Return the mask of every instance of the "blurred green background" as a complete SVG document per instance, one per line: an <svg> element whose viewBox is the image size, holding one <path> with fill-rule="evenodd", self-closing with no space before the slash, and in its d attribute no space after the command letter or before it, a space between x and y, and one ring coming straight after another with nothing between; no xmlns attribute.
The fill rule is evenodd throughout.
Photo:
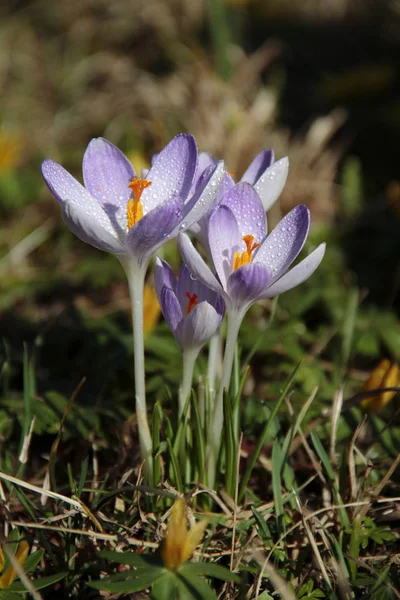
<svg viewBox="0 0 400 600"><path fill-rule="evenodd" d="M255 326L261 335L246 393L272 399L298 360L309 355L298 380L303 396L319 383L321 401L331 403L333 391L346 375L350 392L357 391L370 370L381 357L400 359L400 176L398 168L400 133L399 65L400 35L400 3L395 0L102 0L38 1L3 0L0 7L0 218L0 324L2 372L1 434L6 441L15 433L15 417L23 403L23 375L32 374L30 391L38 418L35 433L54 433L69 396L84 375L88 378L75 407L81 418L70 421L71 432L88 437L93 429L102 436L102 416L117 424L132 412L132 375L126 364L131 352L128 294L123 276L116 259L81 243L64 227L58 208L41 179L39 165L44 158L52 157L80 178L83 152L91 137L103 135L121 148L139 169L179 131L193 132L200 148L226 160L227 168L239 177L260 148L273 147L278 158L288 154L291 166L287 186L269 218L272 224L300 201L309 206L314 224L308 247L326 239L329 249L321 269L304 286L281 297L274 322L268 326L269 303L254 308L242 331L242 351L252 352ZM165 383L175 392L180 378L180 355L164 324L160 324L147 338L149 392L155 398L165 397ZM175 245L166 248L165 256L178 266Z"/></svg>

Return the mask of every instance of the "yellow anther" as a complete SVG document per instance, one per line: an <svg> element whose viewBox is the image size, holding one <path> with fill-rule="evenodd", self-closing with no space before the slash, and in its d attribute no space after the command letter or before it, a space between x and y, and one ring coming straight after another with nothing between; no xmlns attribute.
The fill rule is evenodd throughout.
<svg viewBox="0 0 400 600"><path fill-rule="evenodd" d="M189 291L188 293L187 291L186 294L185 294L188 299L188 302L186 308L185 315L188 316L193 308L198 304L197 295L197 294L190 295Z"/></svg>
<svg viewBox="0 0 400 600"><path fill-rule="evenodd" d="M246 251L242 252L235 252L233 259L233 271L235 271L239 268L246 264L250 263L252 259L252 255L255 249L261 245L254 241L254 235L246 235L241 238L246 243Z"/></svg>
<svg viewBox="0 0 400 600"><path fill-rule="evenodd" d="M132 191L133 197L130 198L127 205L127 223L128 229L132 228L143 216L143 206L140 200L142 194L144 190L151 185L151 182L145 179L140 179L134 176L128 186Z"/></svg>

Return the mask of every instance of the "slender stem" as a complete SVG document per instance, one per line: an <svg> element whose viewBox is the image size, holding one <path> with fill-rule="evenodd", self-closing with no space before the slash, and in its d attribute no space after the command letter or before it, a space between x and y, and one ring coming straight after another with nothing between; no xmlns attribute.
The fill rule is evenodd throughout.
<svg viewBox="0 0 400 600"><path fill-rule="evenodd" d="M224 391L229 389L235 353L235 347L240 327L245 313L243 311L239 313L235 312L228 313L227 326L227 336L225 346L222 374L220 385L214 408L211 426L211 436L208 443L208 484L212 487L215 482L216 465L221 442L221 437L223 425L223 405Z"/></svg>
<svg viewBox="0 0 400 600"><path fill-rule="evenodd" d="M208 383L210 395L213 397L215 392L215 387L217 372L217 368L220 363L220 359L222 342L222 334L220 329L217 333L213 335L210 341L209 350L207 372Z"/></svg>
<svg viewBox="0 0 400 600"><path fill-rule="evenodd" d="M139 267L133 259L125 257L120 257L120 261L126 273L131 301L133 333L134 353L135 393L135 404L141 455L146 475L149 481L151 481L152 473L152 440L147 415L145 380L144 344L143 325L143 295L145 274L147 266Z"/></svg>
<svg viewBox="0 0 400 600"><path fill-rule="evenodd" d="M183 349L183 376L179 391L179 420L182 416L186 401L191 391L192 386L195 363L201 348L199 347L195 347L191 348ZM188 419L190 415L190 408L189 406L186 417Z"/></svg>

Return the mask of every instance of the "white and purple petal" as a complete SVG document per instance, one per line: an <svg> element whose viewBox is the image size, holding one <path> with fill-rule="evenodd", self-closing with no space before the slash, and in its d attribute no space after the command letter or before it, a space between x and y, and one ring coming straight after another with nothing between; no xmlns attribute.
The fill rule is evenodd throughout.
<svg viewBox="0 0 400 600"><path fill-rule="evenodd" d="M222 317L208 302L204 301L194 307L186 318L182 319L177 329L180 340L180 344L182 348L197 347L201 346L213 336L221 323Z"/></svg>
<svg viewBox="0 0 400 600"><path fill-rule="evenodd" d="M220 294L210 289L199 280L192 275L186 265L182 265L179 273L175 292L180 303L183 311L185 311L188 301L187 292L192 296L196 294L197 303L199 304L205 301L212 305L222 317L224 310L224 302Z"/></svg>
<svg viewBox="0 0 400 600"><path fill-rule="evenodd" d="M158 206L141 218L130 230L127 235L127 244L130 254L136 257L140 266L145 266L155 251L164 243L168 240L171 233L181 220L182 214L182 202L179 197L175 197Z"/></svg>
<svg viewBox="0 0 400 600"><path fill-rule="evenodd" d="M132 190L128 187L131 180L136 174L129 160L118 148L108 141L102 138L96 138L91 140L85 152L83 159L83 176L85 187L89 192L103 207L107 211L113 207L122 210L126 221L126 206Z"/></svg>
<svg viewBox="0 0 400 600"><path fill-rule="evenodd" d="M283 274L298 255L302 248L307 237L310 223L310 214L308 208L304 205L298 205L282 219L260 247L255 251L253 260L264 264L271 274L271 283L277 279Z"/></svg>
<svg viewBox="0 0 400 600"><path fill-rule="evenodd" d="M253 262L246 264L235 271L230 276L227 283L227 293L230 298L232 306L238 309L248 306L258 298L266 289L270 280L270 274L266 267L262 264Z"/></svg>
<svg viewBox="0 0 400 600"><path fill-rule="evenodd" d="M308 279L315 271L321 262L325 253L326 245L324 242L298 264L271 285L262 296L264 298L274 297L283 293L299 285Z"/></svg>
<svg viewBox="0 0 400 600"><path fill-rule="evenodd" d="M60 165L50 159L46 159L42 164L41 169L43 177L47 186L59 204L63 205L67 202L71 200L80 205L84 208L96 205L98 203L83 186L65 169ZM97 208L103 212L100 206Z"/></svg>
<svg viewBox="0 0 400 600"><path fill-rule="evenodd" d="M160 295L158 296L160 304L161 309L164 317L167 322L169 327L174 335L176 336L177 329L183 317L181 307L176 296L172 290L164 286L161 291ZM177 339L177 340L179 344L179 340Z"/></svg>
<svg viewBox="0 0 400 600"><path fill-rule="evenodd" d="M275 158L274 155L274 151L271 149L264 149L255 157L251 163L242 177L240 182L246 182L254 186L258 180L264 173L274 162Z"/></svg>
<svg viewBox="0 0 400 600"><path fill-rule="evenodd" d="M151 211L158 205L175 196L180 196L184 203L190 192L197 165L197 146L194 137L189 134L179 134L172 139L169 143L156 157L146 177L152 184L144 190L141 197L144 215Z"/></svg>
<svg viewBox="0 0 400 600"><path fill-rule="evenodd" d="M271 165L258 180L255 185L255 189L259 195L265 211L268 211L278 198L280 195L286 182L288 172L289 162L287 156Z"/></svg>
<svg viewBox="0 0 400 600"><path fill-rule="evenodd" d="M154 271L154 275L155 289L158 296L160 299L162 288L166 287L170 289L176 294L176 288L177 282L176 277L168 263L156 256Z"/></svg>
<svg viewBox="0 0 400 600"><path fill-rule="evenodd" d="M211 289L219 293L223 293L223 288L204 261L200 254L195 248L189 238L186 234L178 234L178 248L183 261L192 275Z"/></svg>
<svg viewBox="0 0 400 600"><path fill-rule="evenodd" d="M212 175L209 179L204 181L203 185L198 187L194 196L189 201L184 204L181 222L171 236L175 235L180 231L182 232L189 228L203 217L203 215L207 212L214 202L218 194L223 178L225 171L225 167L223 161L220 161L213 169Z"/></svg>
<svg viewBox="0 0 400 600"><path fill-rule="evenodd" d="M257 243L261 243L265 238L267 230L265 211L257 193L251 185L247 183L239 183L229 190L223 199L221 206L227 206L233 213L237 222L239 230L241 236L249 235L253 235Z"/></svg>
<svg viewBox="0 0 400 600"><path fill-rule="evenodd" d="M215 269L223 288L226 290L227 279L232 271L234 253L240 249L242 240L238 225L233 213L226 205L221 205L213 214L210 219L208 229L208 241L211 254Z"/></svg>
<svg viewBox="0 0 400 600"><path fill-rule="evenodd" d="M71 231L81 240L101 250L114 253L118 255L123 255L128 253L124 244L118 239L107 215L96 202L93 198L92 202L96 204L98 210L101 214L92 213L89 209L74 201L66 202L62 208L62 213L64 220Z"/></svg>

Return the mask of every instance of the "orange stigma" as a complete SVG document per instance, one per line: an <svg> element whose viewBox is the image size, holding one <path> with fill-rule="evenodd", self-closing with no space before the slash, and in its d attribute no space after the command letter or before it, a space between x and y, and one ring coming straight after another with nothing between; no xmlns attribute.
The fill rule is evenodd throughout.
<svg viewBox="0 0 400 600"><path fill-rule="evenodd" d="M254 235L246 235L241 238L246 243L246 251L242 252L235 252L233 259L233 271L235 271L239 268L246 264L250 263L252 259L252 254L256 248L260 246L260 244L254 241Z"/></svg>
<svg viewBox="0 0 400 600"><path fill-rule="evenodd" d="M185 315L188 316L193 308L198 304L197 298L197 294L190 295L189 291L188 293L187 291L186 294L185 294L188 299L188 303L187 303Z"/></svg>
<svg viewBox="0 0 400 600"><path fill-rule="evenodd" d="M151 182L145 179L141 179L134 177L128 185L129 188L131 188L133 196L129 200L127 206L127 224L129 230L143 217L143 208L142 204L140 200L142 194L144 190L151 185Z"/></svg>

